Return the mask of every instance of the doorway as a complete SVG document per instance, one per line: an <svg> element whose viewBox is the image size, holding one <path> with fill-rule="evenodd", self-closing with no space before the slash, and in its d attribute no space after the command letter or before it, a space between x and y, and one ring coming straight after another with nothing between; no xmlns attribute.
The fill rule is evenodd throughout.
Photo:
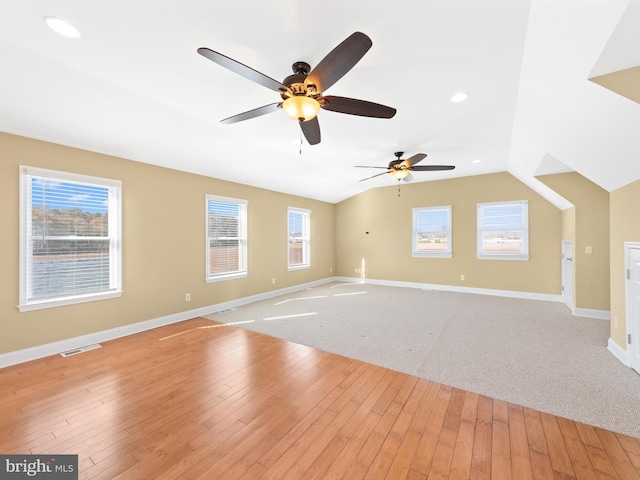
<svg viewBox="0 0 640 480"><path fill-rule="evenodd" d="M574 311L573 288L573 277L574 273L573 266L573 242L564 240L562 242L562 301L572 312Z"/></svg>
<svg viewBox="0 0 640 480"><path fill-rule="evenodd" d="M640 373L640 243L625 242L625 260L626 278L625 282L626 304L626 314L627 352L630 366Z"/></svg>

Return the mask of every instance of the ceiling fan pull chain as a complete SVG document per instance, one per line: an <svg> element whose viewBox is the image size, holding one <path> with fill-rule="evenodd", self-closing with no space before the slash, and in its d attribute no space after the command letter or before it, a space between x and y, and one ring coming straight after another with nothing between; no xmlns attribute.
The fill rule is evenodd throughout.
<svg viewBox="0 0 640 480"><path fill-rule="evenodd" d="M299 152L300 157L302 154L303 136L301 129L300 131L300 137Z"/></svg>

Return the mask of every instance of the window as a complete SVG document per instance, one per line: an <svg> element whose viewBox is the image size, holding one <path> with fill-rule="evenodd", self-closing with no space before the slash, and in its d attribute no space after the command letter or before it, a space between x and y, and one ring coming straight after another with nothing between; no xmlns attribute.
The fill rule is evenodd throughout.
<svg viewBox="0 0 640 480"><path fill-rule="evenodd" d="M19 310L24 311L116 297L121 295L121 185L119 181L22 166L20 175L21 183L20 223L20 289Z"/></svg>
<svg viewBox="0 0 640 480"><path fill-rule="evenodd" d="M247 201L230 198L206 195L206 209L207 243L206 252L207 282L246 277L247 270Z"/></svg>
<svg viewBox="0 0 640 480"><path fill-rule="evenodd" d="M451 206L434 207L413 208L413 257L441 257L450 258L452 254L451 227Z"/></svg>
<svg viewBox="0 0 640 480"><path fill-rule="evenodd" d="M289 207L288 210L288 265L289 269L305 268L310 266L310 211L304 209Z"/></svg>
<svg viewBox="0 0 640 480"><path fill-rule="evenodd" d="M478 258L528 260L528 201L524 201L488 203L478 204Z"/></svg>

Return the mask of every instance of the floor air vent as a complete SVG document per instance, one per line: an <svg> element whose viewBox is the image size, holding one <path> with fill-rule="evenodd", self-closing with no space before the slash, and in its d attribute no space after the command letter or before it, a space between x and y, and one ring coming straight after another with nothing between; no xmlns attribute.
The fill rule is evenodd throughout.
<svg viewBox="0 0 640 480"><path fill-rule="evenodd" d="M99 348L101 348L101 344L92 344L94 345L89 345L68 351L59 354L63 357L67 357L92 350Z"/></svg>
<svg viewBox="0 0 640 480"><path fill-rule="evenodd" d="M237 310L237 308L230 308L222 310L221 310L215 313L226 313L231 312Z"/></svg>

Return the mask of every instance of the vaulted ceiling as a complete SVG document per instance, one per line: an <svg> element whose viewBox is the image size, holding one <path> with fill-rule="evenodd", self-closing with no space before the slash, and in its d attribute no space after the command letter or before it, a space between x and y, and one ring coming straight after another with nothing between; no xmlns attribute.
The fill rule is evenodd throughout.
<svg viewBox="0 0 640 480"><path fill-rule="evenodd" d="M640 178L640 0L577 1L519 0L350 1L327 0L319 4L297 0L217 2L201 0L163 1L0 0L0 130L139 161L335 203L372 187L392 185L397 181L386 174L364 182L358 180L381 171L353 167L360 164L386 166L396 151L429 154L420 164L451 164L457 168L448 172L414 172L413 182L508 171L564 209L569 203L535 179L536 175L575 170L609 192ZM304 61L314 67L339 43L358 30L372 39L372 49L326 93L365 100L397 108L397 114L391 119L368 118L321 110L318 117L323 139L319 145L308 145L297 123L279 111L226 126L221 119L280 100L278 93L252 82L196 54L199 47L214 49L279 81L290 75L293 62ZM82 35L72 40L53 33L42 20L49 15L71 22ZM451 96L462 91L470 95L465 102L451 103Z"/></svg>

